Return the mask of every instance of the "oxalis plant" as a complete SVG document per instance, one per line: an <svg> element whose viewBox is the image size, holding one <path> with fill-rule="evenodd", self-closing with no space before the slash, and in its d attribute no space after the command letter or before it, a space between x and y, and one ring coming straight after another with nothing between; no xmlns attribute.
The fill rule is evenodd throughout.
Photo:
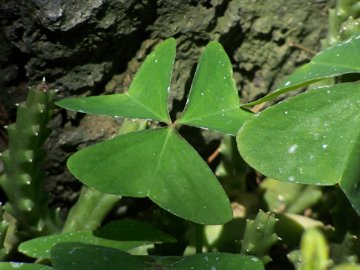
<svg viewBox="0 0 360 270"><path fill-rule="evenodd" d="M80 112L120 117L152 119L164 123L163 127L127 134L83 149L71 156L68 162L68 167L72 174L85 184L103 192L124 196L139 197L147 197L162 208L182 218L201 224L222 224L232 219L232 211L229 200L214 174L198 154L176 130L182 125L189 125L234 135L245 120L249 119L250 113L241 109L236 87L232 75L231 63L220 44L213 42L208 45L200 59L184 112L175 121L171 121L167 107L171 76L175 55L176 45L175 40L171 38L159 45L154 52L150 54L138 72L127 93L92 97L66 99L56 102L58 106Z"/></svg>
<svg viewBox="0 0 360 270"><path fill-rule="evenodd" d="M240 129L237 136L237 141L239 152L248 164L266 176L286 182L313 185L339 185L351 203L356 212L360 215L360 198L359 194L360 180L359 160L360 156L359 126L360 120L360 84L356 81L327 86L322 86L288 99L252 116ZM360 72L360 35L356 35L343 42L328 48L314 57L311 62L297 70L284 81L275 92L257 101L243 106L249 106L261 103L272 99L285 92L320 81L326 78L335 77L346 74Z"/></svg>
<svg viewBox="0 0 360 270"><path fill-rule="evenodd" d="M147 58L138 72L128 92L122 94L61 100L57 104L62 107L76 111L118 117L150 119L160 122L159 127L125 134L83 149L71 156L68 162L69 170L84 184L101 192L120 196L147 197L163 209L186 220L201 224L222 224L232 219L232 211L229 200L214 174L193 148L179 135L178 130L183 124L212 130L236 137L239 152L246 162L266 176L289 183L301 183L309 185L338 185L359 215L357 156L359 151L358 133L360 87L357 81L344 83L341 77L338 84L316 88L269 107L260 113L253 114L247 108L272 99L291 90L330 78L360 71L360 34L346 40L336 44L315 56L311 62L294 72L271 94L255 102L240 105L229 59L220 44L212 42L206 47L199 61L185 109L177 120L170 119L167 107L167 101L175 53L175 39L168 39L161 44ZM130 248L146 243L175 241L172 237L134 221L118 220L92 231L79 231L37 238L20 244L19 250L29 256L38 258L38 262L51 262L51 267L39 264L0 263L1 269L55 269L59 270L88 269L264 269L263 264L269 262L268 249L280 239L274 231L278 220L271 214L260 211L254 220L247 220L239 254L207 253L184 257L171 257L133 256ZM328 247L323 235L315 230L308 230L301 241L300 250L290 254L297 269L327 269L330 265ZM335 255L339 257L358 246L352 235L346 234L342 243L332 249ZM338 200L333 214L345 232L347 224L342 224L338 219L349 213L345 200ZM333 269L357 269L359 267L342 265ZM296 228L292 225L286 225L289 236Z"/></svg>

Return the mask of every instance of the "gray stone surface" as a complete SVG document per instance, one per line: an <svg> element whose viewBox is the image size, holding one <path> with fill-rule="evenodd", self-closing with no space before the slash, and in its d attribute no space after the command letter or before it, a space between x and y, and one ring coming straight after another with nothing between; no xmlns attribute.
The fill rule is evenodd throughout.
<svg viewBox="0 0 360 270"><path fill-rule="evenodd" d="M261 0L182 0L178 1L160 0L129 0L0 0L0 103L9 113L9 119L0 119L3 122L13 121L15 103L25 99L27 85L37 83L45 76L50 87L59 89L59 98L64 96L98 94L124 91L129 85L134 74L146 55L161 40L171 36L177 39L177 60L172 81L172 95L169 103L173 116L180 112L184 105L198 58L204 46L211 40L220 40L233 63L234 73L243 102L253 100L274 89L277 83L297 66L306 62L312 55L307 51L291 45L296 44L317 52L320 47L320 40L327 32L327 9L333 5L335 1ZM66 158L69 154L84 145L108 137L101 132L100 120L96 118L88 118L63 111L54 118L54 133L48 146L50 152L48 168L51 180L71 181L63 171ZM213 150L207 146L220 135L207 132L203 138L198 132L191 139L193 144L197 145L204 157ZM116 128L117 122L111 121L106 126L110 129Z"/></svg>

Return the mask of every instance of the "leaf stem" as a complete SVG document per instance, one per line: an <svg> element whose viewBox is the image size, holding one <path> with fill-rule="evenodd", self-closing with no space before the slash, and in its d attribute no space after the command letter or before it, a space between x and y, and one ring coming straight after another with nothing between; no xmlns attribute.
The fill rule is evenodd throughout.
<svg viewBox="0 0 360 270"><path fill-rule="evenodd" d="M202 253L203 245L203 225L199 224L195 224L195 242L196 254L200 254Z"/></svg>

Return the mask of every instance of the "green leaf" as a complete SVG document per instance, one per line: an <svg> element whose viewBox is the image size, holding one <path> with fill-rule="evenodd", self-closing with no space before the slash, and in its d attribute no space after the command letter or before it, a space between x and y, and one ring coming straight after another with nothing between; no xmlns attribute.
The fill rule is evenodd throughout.
<svg viewBox="0 0 360 270"><path fill-rule="evenodd" d="M125 235L123 239L107 239L101 237L102 233L107 236L108 229L106 228L99 231L95 237L91 231L80 231L47 236L35 238L24 242L20 244L19 251L31 257L38 258L42 257L45 258L50 258L50 251L52 247L59 243L68 242L75 242L89 244L100 245L126 251L128 251L134 248L151 243L168 242L173 239L170 237L166 238L166 234L156 231L153 227L149 234L149 238L146 240L146 232L138 237L134 232L135 235ZM124 222L127 224L118 224L121 225L126 225L135 224L134 226L138 229L147 229L150 227L139 223ZM121 230L121 227L117 232L126 231L126 229ZM118 236L116 233L114 237Z"/></svg>
<svg viewBox="0 0 360 270"><path fill-rule="evenodd" d="M124 135L115 138L83 149L71 156L68 161L68 166L73 175L89 186L103 192L124 196L141 197L148 197L161 207L178 216L198 223L213 224L220 224L232 219L232 210L227 196L216 178L207 165L190 145L171 127L147 130Z"/></svg>
<svg viewBox="0 0 360 270"><path fill-rule="evenodd" d="M256 270L263 270L264 266L258 258L250 256L246 256L234 254L218 253L199 254L194 256L184 257L179 259L175 258L164 259L161 257L144 257L140 258L114 249L99 246L87 245L75 243L62 243L55 246L51 251L53 264L56 270L76 270L80 269L95 270L130 269L134 270L141 269L167 269L172 270L195 269L220 269L225 270L229 269ZM176 262L171 261L176 260Z"/></svg>
<svg viewBox="0 0 360 270"><path fill-rule="evenodd" d="M183 113L176 123L190 125L230 134L235 136L238 130L245 120L249 118L251 114L248 112L240 109L240 101L234 79L232 76L232 67L229 59L221 45L216 42L210 42L207 46L199 61L194 79L192 85L186 107Z"/></svg>
<svg viewBox="0 0 360 270"><path fill-rule="evenodd" d="M51 259L56 270L115 270L122 269L143 270L144 266L141 260L137 258L119 250L106 247L76 243L60 243L53 247L51 251Z"/></svg>
<svg viewBox="0 0 360 270"><path fill-rule="evenodd" d="M134 118L149 118L167 123L171 123L167 108L167 101L173 65L175 57L176 43L174 39L170 38L165 41L156 48L146 59L137 73L127 93L121 94L115 94L103 96L99 96L80 98L72 98L66 99L56 102L58 106L75 111L103 115Z"/></svg>
<svg viewBox="0 0 360 270"><path fill-rule="evenodd" d="M39 264L33 264L18 262L0 262L0 269L3 270L12 270L16 269L25 270L49 270L54 269L51 267Z"/></svg>
<svg viewBox="0 0 360 270"><path fill-rule="evenodd" d="M19 251L31 257L39 258L40 257L49 258L51 248L57 244L63 242L77 242L87 244L101 245L103 246L115 248L121 250L128 251L134 248L152 243L156 243L175 242L176 240L166 233L162 232L148 224L133 220L117 220L119 221L114 221L107 224L93 233L89 231L80 231L47 236L35 238L24 242L19 246Z"/></svg>
<svg viewBox="0 0 360 270"><path fill-rule="evenodd" d="M319 187L315 186L302 185L289 183L285 182L281 182L270 178L266 178L261 183L260 187L264 192L263 199L265 203L268 210L272 212L283 212L299 214L303 213L306 209L311 207L317 203L322 197L322 193Z"/></svg>
<svg viewBox="0 0 360 270"><path fill-rule="evenodd" d="M332 86L318 88L296 96L269 108L256 115L241 128L237 137L238 148L244 160L261 173L275 179L288 182L318 185L333 185L338 183L347 196L356 211L360 214L360 202L359 189L360 169L358 165L360 161L360 105L360 83L346 83Z"/></svg>
<svg viewBox="0 0 360 270"><path fill-rule="evenodd" d="M281 213L276 215L279 221L276 225L275 231L281 238L283 243L291 248L298 246L302 236L305 230L313 228L318 228L324 231L324 224L317 220L301 215L289 213Z"/></svg>
<svg viewBox="0 0 360 270"><path fill-rule="evenodd" d="M342 264L337 266L332 269L334 270L360 270L360 265L356 265L352 264L348 263L350 264Z"/></svg>
<svg viewBox="0 0 360 270"><path fill-rule="evenodd" d="M276 90L263 98L253 102L243 105L247 107L255 105L272 99L280 95L289 91L330 77L334 77L350 73L360 73L360 34L357 35L353 36L345 41L335 44L332 46L317 54L311 61L311 62L298 69L283 81Z"/></svg>
<svg viewBox="0 0 360 270"><path fill-rule="evenodd" d="M229 270L237 269L246 270L263 270L264 268L263 263L262 265L261 260L255 257L235 254L219 253L208 253L206 254L199 254L187 257L184 257L180 260L174 263L170 268L172 270L195 269L201 269L216 270L214 269Z"/></svg>
<svg viewBox="0 0 360 270"><path fill-rule="evenodd" d="M107 239L115 240L120 241L139 241L156 243L163 242L176 242L175 238L161 231L154 227L149 224L141 222L135 220L125 219L110 222L94 232L95 236Z"/></svg>
<svg viewBox="0 0 360 270"><path fill-rule="evenodd" d="M301 248L302 262L299 270L324 270L328 269L329 259L329 251L328 246L324 237L321 232L316 229L310 229L305 232L302 238L301 243Z"/></svg>
<svg viewBox="0 0 360 270"><path fill-rule="evenodd" d="M19 251L28 256L36 258L50 258L50 251L52 247L59 243L70 242L75 242L87 244L97 244L122 250L128 250L133 248L144 244L143 242L139 243L140 242L133 243L121 242L104 239L99 238L94 236L91 231L76 231L78 232L73 232L62 234L53 235L40 237L29 240L21 243L19 247Z"/></svg>

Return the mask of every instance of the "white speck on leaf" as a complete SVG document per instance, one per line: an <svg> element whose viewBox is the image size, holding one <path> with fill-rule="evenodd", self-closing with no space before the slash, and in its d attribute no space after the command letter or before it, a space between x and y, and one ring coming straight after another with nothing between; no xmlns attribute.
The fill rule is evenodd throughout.
<svg viewBox="0 0 360 270"><path fill-rule="evenodd" d="M10 262L11 267L14 268L18 268L22 267L23 263L15 262Z"/></svg>
<svg viewBox="0 0 360 270"><path fill-rule="evenodd" d="M297 148L298 148L298 145L296 144L294 144L290 146L288 150L288 153L291 154L295 153Z"/></svg>
<svg viewBox="0 0 360 270"><path fill-rule="evenodd" d="M294 176L289 176L288 179L289 181L293 182L295 180Z"/></svg>
<svg viewBox="0 0 360 270"><path fill-rule="evenodd" d="M323 144L322 147L324 149L325 149L329 146L327 144Z"/></svg>
<svg viewBox="0 0 360 270"><path fill-rule="evenodd" d="M287 86L291 84L291 81L289 81L285 83L285 86Z"/></svg>

